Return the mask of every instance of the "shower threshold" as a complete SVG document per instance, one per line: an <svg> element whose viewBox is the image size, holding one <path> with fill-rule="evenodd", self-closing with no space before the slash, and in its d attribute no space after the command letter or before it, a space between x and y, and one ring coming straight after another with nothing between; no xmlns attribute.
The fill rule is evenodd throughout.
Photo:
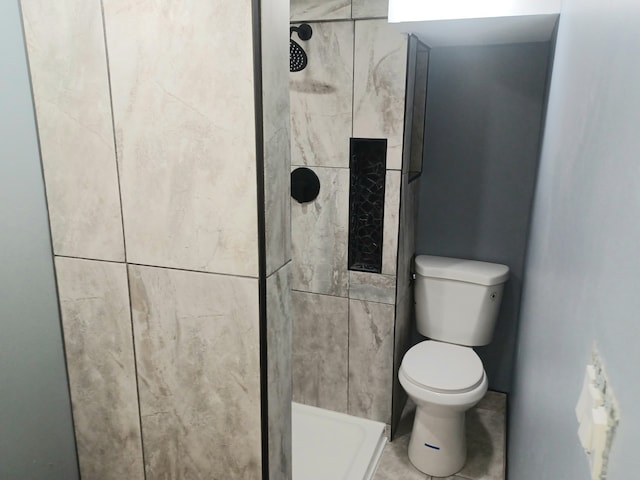
<svg viewBox="0 0 640 480"><path fill-rule="evenodd" d="M373 476L386 441L384 423L377 422L327 410L300 404L293 402L292 407L292 458L293 480L371 480Z"/></svg>

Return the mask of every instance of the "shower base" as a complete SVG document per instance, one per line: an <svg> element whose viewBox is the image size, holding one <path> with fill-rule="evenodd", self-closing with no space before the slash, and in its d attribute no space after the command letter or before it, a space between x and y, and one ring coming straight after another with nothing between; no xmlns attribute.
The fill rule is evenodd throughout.
<svg viewBox="0 0 640 480"><path fill-rule="evenodd" d="M371 480L386 442L385 424L301 404L293 402L292 407L292 458L293 480Z"/></svg>

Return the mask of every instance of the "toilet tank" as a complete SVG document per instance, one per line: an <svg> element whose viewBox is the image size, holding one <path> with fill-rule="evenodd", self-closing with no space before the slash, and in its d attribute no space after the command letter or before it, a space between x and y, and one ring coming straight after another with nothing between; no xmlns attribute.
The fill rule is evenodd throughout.
<svg viewBox="0 0 640 480"><path fill-rule="evenodd" d="M504 284L509 277L509 268L504 265L470 260L424 255L418 255L415 260L416 279L415 284L416 319L417 329L420 334L432 339L465 346L481 346L490 343L493 333L502 297Z"/></svg>

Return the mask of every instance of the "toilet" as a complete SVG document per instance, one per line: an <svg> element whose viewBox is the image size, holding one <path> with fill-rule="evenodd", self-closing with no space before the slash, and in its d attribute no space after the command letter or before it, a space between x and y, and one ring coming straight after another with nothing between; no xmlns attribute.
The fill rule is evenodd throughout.
<svg viewBox="0 0 640 480"><path fill-rule="evenodd" d="M420 255L415 258L415 294L417 331L428 339L412 347L404 356L398 374L401 385L416 405L416 412L408 450L409 459L417 469L429 475L443 477L455 474L462 469L466 461L465 412L483 399L488 387L488 381L481 360L471 347L486 345L491 341L505 283L509 275L509 268L504 265L454 258Z"/></svg>

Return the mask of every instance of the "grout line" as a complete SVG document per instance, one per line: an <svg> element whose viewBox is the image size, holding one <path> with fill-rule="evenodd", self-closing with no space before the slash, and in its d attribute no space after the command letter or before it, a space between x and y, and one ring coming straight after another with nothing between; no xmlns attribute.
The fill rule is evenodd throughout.
<svg viewBox="0 0 640 480"><path fill-rule="evenodd" d="M131 291L130 268L126 266L127 289L129 304L129 318L131 330L132 351L134 359L134 368L136 389L138 413L138 420L140 435L140 442L142 458L143 475L146 480L147 474L147 467L144 443L144 434L142 424L142 410L140 396L140 386L138 370L138 364L133 317L133 308L132 304Z"/></svg>
<svg viewBox="0 0 640 480"><path fill-rule="evenodd" d="M312 292L304 290L300 290L295 288L291 288L292 291L300 293L304 293L314 295L323 296L328 297L345 299L349 300L348 294L347 296L336 295L321 293Z"/></svg>
<svg viewBox="0 0 640 480"><path fill-rule="evenodd" d="M57 257L89 261L102 262L120 264L125 264L129 266L136 266L140 267L160 269L184 272L195 273L209 275L214 275L237 278L254 280L258 280L258 277L227 273L198 270L160 265L144 264L146 263L127 262L85 257L66 255L56 255Z"/></svg>
<svg viewBox="0 0 640 480"><path fill-rule="evenodd" d="M104 44L108 86L111 117L111 121L113 137L114 152L115 162L117 181L119 201L121 220L123 247L124 261L127 262L127 255L126 240L124 218L124 211L122 197L121 176L119 162L118 148L116 136L115 117L113 103L113 97L111 76L107 38L106 23L103 0L100 1Z"/></svg>
<svg viewBox="0 0 640 480"><path fill-rule="evenodd" d="M267 275L267 278L270 278L278 273L290 264L292 264L292 259L289 259L272 272Z"/></svg>

